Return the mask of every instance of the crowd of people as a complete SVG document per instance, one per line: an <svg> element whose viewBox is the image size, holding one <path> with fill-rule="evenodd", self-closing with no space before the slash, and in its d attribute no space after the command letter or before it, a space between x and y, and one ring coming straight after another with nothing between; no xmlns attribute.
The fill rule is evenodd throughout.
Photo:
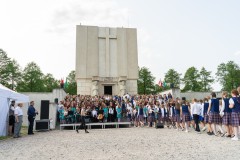
<svg viewBox="0 0 240 160"><path fill-rule="evenodd" d="M59 118L61 123L77 123L81 122L81 113L83 109L86 122L113 122L128 121L132 122L135 127L154 127L160 123L164 124L167 128L174 128L179 131L190 132L189 127L194 128L195 132L199 133L207 131L207 135L212 135L224 137L230 137L234 140L238 140L240 134L239 130L240 122L240 86L238 89L232 90L230 94L227 92L222 92L222 98L216 98L216 93L212 92L212 94L202 99L193 99L190 101L186 101L185 99L175 98L169 93L168 95L136 95L132 96L128 94L121 97L119 96L93 96L79 95L75 96L67 95L64 100L60 102L58 109L59 113Z"/></svg>

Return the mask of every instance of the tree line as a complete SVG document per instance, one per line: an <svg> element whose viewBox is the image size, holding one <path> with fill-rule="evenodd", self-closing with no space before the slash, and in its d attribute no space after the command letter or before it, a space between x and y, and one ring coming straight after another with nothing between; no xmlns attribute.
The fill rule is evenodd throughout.
<svg viewBox="0 0 240 160"><path fill-rule="evenodd" d="M45 74L41 71L40 67L34 62L31 62L26 65L24 69L23 70L15 59L13 59L9 58L6 52L2 49L0 49L0 83L5 86L13 90L20 92L51 92L52 90L56 88L60 88L60 81L54 78L52 74L49 73ZM75 80L75 71L71 71L67 77L67 84L64 89L68 93L72 94L76 94L77 90L77 88Z"/></svg>
<svg viewBox="0 0 240 160"><path fill-rule="evenodd" d="M180 88L180 85L184 86L182 90L183 92L194 91L211 91L212 89L211 85L215 82L219 82L222 86L222 90L229 91L240 86L240 69L239 65L232 61L227 62L219 64L217 68L217 72L213 78L211 71L207 71L203 66L200 71L195 67L189 67L182 78L182 74L173 69L169 69L165 75L163 82L163 86L160 87L159 84L155 84L155 78L152 74L150 70L146 67L139 68L138 91L139 94L148 94L155 93L172 88ZM40 68L35 62L31 62L26 65L24 69L22 69L15 59L9 58L4 50L0 49L0 83L9 88L16 91L21 92L50 92L56 88L60 88L60 80L55 79L52 74L48 73L44 75ZM68 85L63 85L66 92L73 95L77 93L77 85L75 79L75 71L71 71L68 75L66 79Z"/></svg>
<svg viewBox="0 0 240 160"><path fill-rule="evenodd" d="M212 75L211 71L207 71L203 66L200 71L195 67L194 66L187 69L183 77L182 78L182 74L173 69L169 69L165 75L163 82L163 83L168 85L159 86L159 84L155 84L155 77L154 77L149 69L145 67L139 68L139 72L138 89L139 94L148 94L161 92L161 91L170 89L171 88L180 88L180 85L183 85L182 92L194 91L195 92L204 92L211 91L213 90L211 85L215 82L219 82L222 88L222 90L230 92L232 89L236 89L240 84L240 69L239 65L232 61L228 61L230 62L218 64L217 71L214 77Z"/></svg>

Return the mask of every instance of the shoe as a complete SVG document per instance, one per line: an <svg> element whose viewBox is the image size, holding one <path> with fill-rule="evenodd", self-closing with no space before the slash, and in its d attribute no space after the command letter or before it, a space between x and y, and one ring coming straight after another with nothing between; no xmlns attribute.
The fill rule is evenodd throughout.
<svg viewBox="0 0 240 160"><path fill-rule="evenodd" d="M17 136L13 136L13 138L19 138Z"/></svg>
<svg viewBox="0 0 240 160"><path fill-rule="evenodd" d="M209 132L206 134L210 135L214 135L214 133L213 132Z"/></svg>
<svg viewBox="0 0 240 160"><path fill-rule="evenodd" d="M79 133L78 129L76 129L76 132Z"/></svg>
<svg viewBox="0 0 240 160"><path fill-rule="evenodd" d="M231 138L231 140L238 141L239 140L238 137L234 136L235 137Z"/></svg>
<svg viewBox="0 0 240 160"><path fill-rule="evenodd" d="M188 133L190 131L187 130L184 132Z"/></svg>
<svg viewBox="0 0 240 160"><path fill-rule="evenodd" d="M87 131L85 131L85 133L90 133Z"/></svg>
<svg viewBox="0 0 240 160"><path fill-rule="evenodd" d="M205 127L202 129L203 133L206 129L206 127Z"/></svg>
<svg viewBox="0 0 240 160"><path fill-rule="evenodd" d="M28 135L33 135L35 133L28 133Z"/></svg>

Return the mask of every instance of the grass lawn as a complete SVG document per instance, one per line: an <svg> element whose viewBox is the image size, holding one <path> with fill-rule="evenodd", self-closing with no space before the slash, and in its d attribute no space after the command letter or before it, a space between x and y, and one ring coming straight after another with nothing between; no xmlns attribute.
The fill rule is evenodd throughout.
<svg viewBox="0 0 240 160"><path fill-rule="evenodd" d="M28 126L22 126L21 129L21 136L26 136L28 132ZM13 137L11 136L0 136L0 140L5 140Z"/></svg>

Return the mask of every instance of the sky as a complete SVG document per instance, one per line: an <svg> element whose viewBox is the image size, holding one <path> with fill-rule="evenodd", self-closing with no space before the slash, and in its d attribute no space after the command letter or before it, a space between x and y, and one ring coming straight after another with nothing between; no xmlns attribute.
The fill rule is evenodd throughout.
<svg viewBox="0 0 240 160"><path fill-rule="evenodd" d="M140 67L146 66L156 78L156 83L161 79L163 80L166 72L170 69L174 69L183 75L187 69L193 66L200 70L203 67L212 72L212 76L216 78L215 74L220 63L226 63L231 60L240 65L240 0L135 0L20 0L0 0L0 48L7 52L9 57L17 60L17 61L23 69L30 62L34 61L39 65L44 74L48 73L52 73L56 79L60 79L67 76L75 67L76 29L76 25L91 25L105 27L126 27L137 28L138 44L138 62ZM216 82L213 86L214 90L220 90L221 86Z"/></svg>

